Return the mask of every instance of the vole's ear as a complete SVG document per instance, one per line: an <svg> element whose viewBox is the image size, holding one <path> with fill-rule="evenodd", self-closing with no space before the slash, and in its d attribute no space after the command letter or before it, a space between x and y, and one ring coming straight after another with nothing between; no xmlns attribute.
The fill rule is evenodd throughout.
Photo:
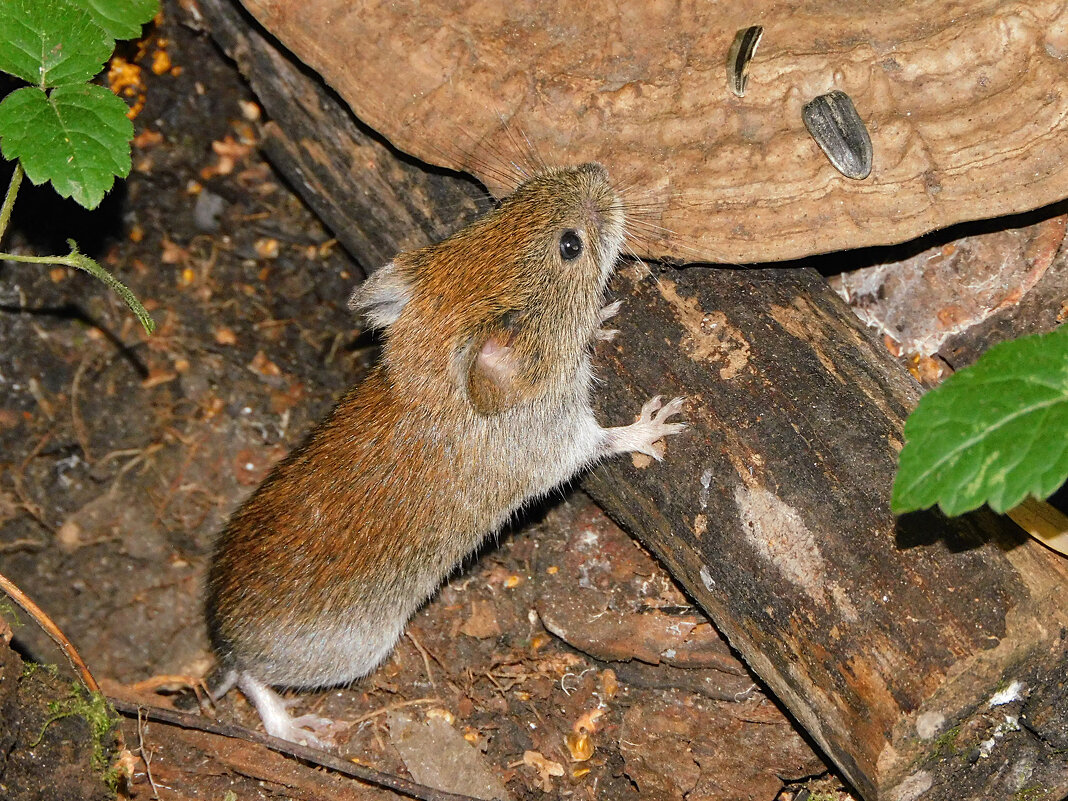
<svg viewBox="0 0 1068 801"><path fill-rule="evenodd" d="M466 373L468 398L477 412L484 415L494 415L499 414L514 406L528 394L529 386L528 366L515 346L517 332L516 319L513 315L506 315L500 322L480 337L474 339L468 352L468 367Z"/></svg>
<svg viewBox="0 0 1068 801"><path fill-rule="evenodd" d="M394 322L400 315L412 294L412 288L408 278L400 273L395 262L391 262L376 271L353 291L348 303L349 308L363 317L367 324L373 328L385 328Z"/></svg>
<svg viewBox="0 0 1068 801"><path fill-rule="evenodd" d="M516 353L508 339L493 333L481 342L473 354L467 374L467 390L470 401L477 412L487 416L501 413L515 405L519 401L518 382L519 366Z"/></svg>

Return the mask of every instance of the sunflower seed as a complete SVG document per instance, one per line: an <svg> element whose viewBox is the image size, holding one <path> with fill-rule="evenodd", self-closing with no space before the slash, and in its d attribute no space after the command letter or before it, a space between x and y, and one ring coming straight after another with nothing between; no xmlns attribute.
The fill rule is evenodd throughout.
<svg viewBox="0 0 1068 801"><path fill-rule="evenodd" d="M730 47L727 60L728 88L739 97L744 96L748 80L749 66L763 34L763 26L751 26L737 32Z"/></svg>
<svg viewBox="0 0 1068 801"><path fill-rule="evenodd" d="M802 115L806 128L837 170L847 177L860 180L868 177L872 168L873 150L869 135L850 97L842 91L835 90L813 99L802 108Z"/></svg>

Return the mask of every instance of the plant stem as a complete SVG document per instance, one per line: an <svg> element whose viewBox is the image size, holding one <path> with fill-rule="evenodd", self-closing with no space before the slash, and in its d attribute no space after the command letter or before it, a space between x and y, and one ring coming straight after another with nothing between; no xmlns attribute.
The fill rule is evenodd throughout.
<svg viewBox="0 0 1068 801"><path fill-rule="evenodd" d="M9 222L13 205L24 174L20 162L16 161L7 193L4 200L3 205L0 209L0 240L1 242Z"/></svg>
<svg viewBox="0 0 1068 801"><path fill-rule="evenodd" d="M26 263L62 265L82 270L89 273L106 284L118 293L135 314L146 331L150 334L155 330L155 323L139 301L125 285L92 259L79 252L73 240L68 240L72 252L66 256L32 256L0 252L0 261L7 260Z"/></svg>
<svg viewBox="0 0 1068 801"><path fill-rule="evenodd" d="M0 261L62 265L79 269L89 273L106 284L118 293L135 314L149 335L154 331L155 323L139 301L127 287L92 259L80 253L73 240L68 240L72 252L66 256L31 256L0 252ZM2 240L10 219L13 205L24 174L21 164L16 160L8 190L0 210L0 242Z"/></svg>
<svg viewBox="0 0 1068 801"><path fill-rule="evenodd" d="M70 267L81 268L81 265L76 257L69 256L32 256L10 253L0 252L0 260L28 263L47 264L53 264L66 266Z"/></svg>

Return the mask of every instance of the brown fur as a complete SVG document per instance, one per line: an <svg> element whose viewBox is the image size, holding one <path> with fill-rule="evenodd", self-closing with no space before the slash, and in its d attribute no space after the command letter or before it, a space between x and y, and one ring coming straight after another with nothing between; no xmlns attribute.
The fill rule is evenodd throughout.
<svg viewBox="0 0 1068 801"><path fill-rule="evenodd" d="M349 391L303 444L284 460L236 513L218 541L209 577L207 614L212 641L223 665L262 684L313 686L346 682L371 670L388 653L410 615L465 556L521 506L600 457L631 449L649 450L653 439L681 428L656 421L618 429L601 429L590 411L590 343L601 322L604 289L623 240L623 208L599 164L544 172L523 184L494 211L436 245L400 255L354 293L352 305L386 328L382 360L361 385ZM561 258L560 237L569 230L581 233L583 253L572 261Z"/></svg>

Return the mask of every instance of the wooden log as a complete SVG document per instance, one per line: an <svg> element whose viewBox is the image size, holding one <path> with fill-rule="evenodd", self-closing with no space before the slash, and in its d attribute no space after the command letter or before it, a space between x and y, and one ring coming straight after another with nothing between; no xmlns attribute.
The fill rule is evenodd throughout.
<svg viewBox="0 0 1068 801"><path fill-rule="evenodd" d="M613 287L626 300L616 341L599 347L600 420L623 424L651 393L687 395L690 432L671 441L666 462L650 466L618 459L593 471L583 483L613 515L654 550L866 799L898 801L997 798L1059 798L1068 788L1068 767L1063 757L1068 728L1065 563L988 513L950 521L930 512L894 519L887 506L903 419L918 397L918 388L812 270L646 270L630 267ZM406 160L356 123L316 78L289 60L226 0L199 0L214 33L246 72L272 120L269 144L275 162L362 264L372 269L396 252L437 238L472 215L478 188Z"/></svg>
<svg viewBox="0 0 1068 801"><path fill-rule="evenodd" d="M433 170L395 150L386 141L355 119L341 100L312 73L266 34L249 14L231 0L200 0L199 7L210 24L211 35L240 68L266 111L264 150L270 160L309 204L366 272L379 268L398 253L438 241L486 210L492 202L483 188L472 179L446 170Z"/></svg>
<svg viewBox="0 0 1068 801"><path fill-rule="evenodd" d="M894 519L888 505L903 420L919 396L915 383L811 270L718 270L691 268L647 277L626 271L618 289L628 298L620 319L621 336L600 350L601 419L624 419L637 399L653 391L686 395L690 432L672 441L664 464L638 467L620 460L599 466L583 484L606 509L657 554L866 799L994 799L1042 788L1058 799L1068 787L1068 765L1055 742L1063 739L1068 713L1064 695L1067 563L988 512L949 520L928 511Z"/></svg>

